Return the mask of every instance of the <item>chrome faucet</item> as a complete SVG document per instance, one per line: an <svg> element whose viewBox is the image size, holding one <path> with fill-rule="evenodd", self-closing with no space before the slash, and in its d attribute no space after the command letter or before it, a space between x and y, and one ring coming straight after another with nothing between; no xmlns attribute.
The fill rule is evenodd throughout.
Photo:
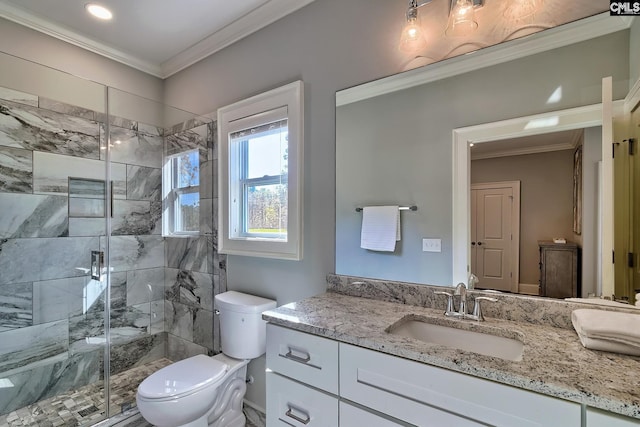
<svg viewBox="0 0 640 427"><path fill-rule="evenodd" d="M459 282L455 289L454 295L459 296L460 298L458 312L459 317L463 317L467 314L467 303L466 299L467 289L466 285L462 282Z"/></svg>
<svg viewBox="0 0 640 427"><path fill-rule="evenodd" d="M481 308L481 301L485 300L487 301L496 302L498 299L479 296L475 298L475 302L472 315L469 313L467 307L467 288L465 284L461 282L456 287L453 293L441 291L434 291L434 294L447 296L447 306L444 315L448 317L454 317L463 319L467 319L479 321L484 321L484 317ZM454 296L459 296L459 304L457 312L455 309Z"/></svg>

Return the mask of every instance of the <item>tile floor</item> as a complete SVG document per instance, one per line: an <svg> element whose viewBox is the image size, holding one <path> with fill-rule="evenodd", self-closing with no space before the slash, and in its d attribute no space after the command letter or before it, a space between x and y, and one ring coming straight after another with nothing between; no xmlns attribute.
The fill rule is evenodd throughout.
<svg viewBox="0 0 640 427"><path fill-rule="evenodd" d="M137 387L142 380L157 370L171 363L169 359L162 359L137 367L111 377L111 415L118 414L122 411L129 411L130 417L119 416L117 422L103 421L105 406L101 381L36 403L4 415L0 415L0 426L4 427L25 426L50 427L67 427L90 426L98 423L102 426L121 427L152 427L135 410L131 410L135 405L135 396ZM256 427L251 422L247 422L247 427Z"/></svg>

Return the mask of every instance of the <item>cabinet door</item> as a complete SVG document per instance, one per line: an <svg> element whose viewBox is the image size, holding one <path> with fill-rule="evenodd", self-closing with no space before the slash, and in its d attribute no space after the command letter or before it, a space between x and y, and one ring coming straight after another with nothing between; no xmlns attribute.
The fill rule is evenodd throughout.
<svg viewBox="0 0 640 427"><path fill-rule="evenodd" d="M267 372L266 376L267 408L267 427L283 426L304 427L327 427L338 426L338 402L337 398L289 379L273 372Z"/></svg>
<svg viewBox="0 0 640 427"><path fill-rule="evenodd" d="M339 405L340 423L340 427L360 427L364 426L369 427L397 427L410 426L406 424L399 421L393 421L349 404L341 401Z"/></svg>
<svg viewBox="0 0 640 427"><path fill-rule="evenodd" d="M640 419L635 419L614 414L591 408L587 408L586 421L586 427L636 427L640 425Z"/></svg>
<svg viewBox="0 0 640 427"><path fill-rule="evenodd" d="M566 401L427 365L341 343L340 348L340 392L342 397L417 426L434 427L490 426L519 427L579 427L581 423L581 409L579 404Z"/></svg>

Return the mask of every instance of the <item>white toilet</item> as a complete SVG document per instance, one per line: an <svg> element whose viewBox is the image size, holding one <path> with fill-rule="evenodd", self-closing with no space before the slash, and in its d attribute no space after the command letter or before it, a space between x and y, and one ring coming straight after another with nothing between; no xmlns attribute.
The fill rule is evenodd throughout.
<svg viewBox="0 0 640 427"><path fill-rule="evenodd" d="M137 405L142 416L150 423L159 427L244 427L246 420L242 410L243 400L246 389L246 372L249 361L264 354L266 349L266 322L262 320L261 313L276 307L276 301L233 291L229 291L215 296L215 314L219 315L222 353L213 357L199 355L180 361L161 369L148 377L139 385L136 397Z"/></svg>

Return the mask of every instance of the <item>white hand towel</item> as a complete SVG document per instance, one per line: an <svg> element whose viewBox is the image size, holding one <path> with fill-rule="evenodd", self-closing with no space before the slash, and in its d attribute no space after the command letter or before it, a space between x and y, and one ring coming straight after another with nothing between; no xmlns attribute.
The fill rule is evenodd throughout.
<svg viewBox="0 0 640 427"><path fill-rule="evenodd" d="M391 252L395 251L396 241L401 241L399 206L369 206L363 208L363 214L361 234L361 248L370 250Z"/></svg>
<svg viewBox="0 0 640 427"><path fill-rule="evenodd" d="M599 310L589 309L580 309L572 311L572 323L584 347L605 350L604 348L597 348L604 346L609 349L605 351L623 352L627 354L640 355L640 315L628 313Z"/></svg>

